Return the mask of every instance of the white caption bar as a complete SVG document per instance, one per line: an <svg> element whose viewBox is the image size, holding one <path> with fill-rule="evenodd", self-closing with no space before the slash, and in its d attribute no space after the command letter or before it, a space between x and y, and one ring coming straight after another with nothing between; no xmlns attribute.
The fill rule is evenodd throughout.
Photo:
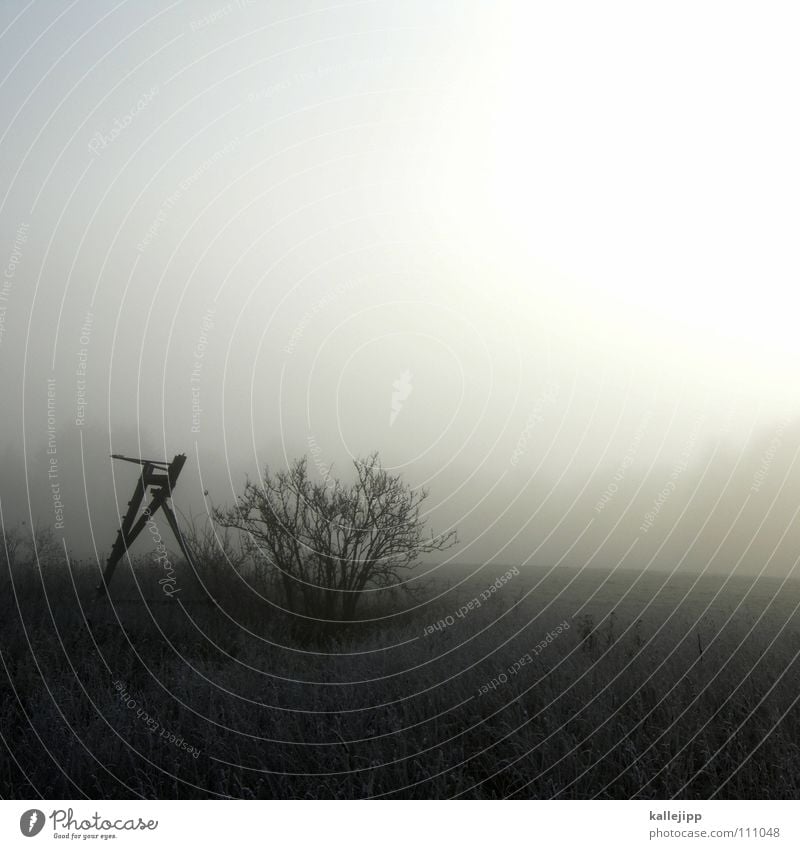
<svg viewBox="0 0 800 849"><path fill-rule="evenodd" d="M296 845L329 849L355 849L378 846L382 849L441 846L542 847L563 846L622 847L703 845L708 840L713 846L798 846L800 802L754 801L649 802L645 801L523 801L454 802L418 801L59 801L0 801L0 846L30 846L53 841L160 847L223 845L234 847Z"/></svg>

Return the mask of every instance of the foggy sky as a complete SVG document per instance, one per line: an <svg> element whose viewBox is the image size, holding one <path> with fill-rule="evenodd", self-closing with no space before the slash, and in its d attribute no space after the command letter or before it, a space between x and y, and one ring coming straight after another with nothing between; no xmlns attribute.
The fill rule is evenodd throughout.
<svg viewBox="0 0 800 849"><path fill-rule="evenodd" d="M111 451L146 457L190 456L176 499L187 514L232 501L247 475L307 453L316 472L347 472L349 459L379 449L386 464L429 491L433 529L460 528L454 561L520 563L781 573L793 568L798 539L800 415L796 387L798 124L790 100L798 63L780 3L754 15L718 4L681 4L645 13L639 4L559 4L559 12L515 2L208 2L200 3L5 3L0 13L0 103L3 115L0 166L0 314L2 521L54 526L53 483L58 483L64 514L55 536L80 557L106 553L135 479L132 467L110 463Z"/></svg>

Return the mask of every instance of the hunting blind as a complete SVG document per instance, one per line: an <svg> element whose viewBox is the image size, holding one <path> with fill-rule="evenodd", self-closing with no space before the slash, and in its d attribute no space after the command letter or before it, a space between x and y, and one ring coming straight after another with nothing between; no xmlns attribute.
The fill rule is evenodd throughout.
<svg viewBox="0 0 800 849"><path fill-rule="evenodd" d="M170 500L179 475L186 461L186 454L176 454L171 462L134 458L112 453L112 458L140 465L142 469L127 510L117 534L116 539L106 564L101 583L97 586L98 596L106 592L116 566L148 522L160 508L164 514L181 551L189 563L194 563L180 531ZM151 500L140 516L136 517L149 488Z"/></svg>

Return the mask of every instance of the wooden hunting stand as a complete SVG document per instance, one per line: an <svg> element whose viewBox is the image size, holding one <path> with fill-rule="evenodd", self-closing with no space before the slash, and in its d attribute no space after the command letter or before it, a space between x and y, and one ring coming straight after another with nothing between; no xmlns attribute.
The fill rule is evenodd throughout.
<svg viewBox="0 0 800 849"><path fill-rule="evenodd" d="M186 454L177 454L171 462L140 459L113 454L112 458L142 465L142 470L132 498L128 503L128 507L105 567L101 584L97 586L98 596L106 593L116 565L145 526L147 522L161 508L171 528L182 553L190 564L194 563L182 535L169 500L180 473L186 461ZM151 501L140 516L136 518L148 488L152 488Z"/></svg>

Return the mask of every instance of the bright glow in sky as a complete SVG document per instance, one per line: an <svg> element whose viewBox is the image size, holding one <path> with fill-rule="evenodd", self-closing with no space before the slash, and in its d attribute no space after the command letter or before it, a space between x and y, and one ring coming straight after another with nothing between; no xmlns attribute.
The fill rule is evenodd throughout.
<svg viewBox="0 0 800 849"><path fill-rule="evenodd" d="M701 474L708 448L728 439L756 465L780 418L797 419L800 193L797 14L792 4L589 2L532 3L519 0L382 0L337 4L316 0L224 5L216 0L170 5L148 0L100 12L89 3L44 15L16 0L7 9L0 105L8 119L0 143L0 256L13 264L0 337L3 370L2 449L28 469L41 470L43 392L52 378L58 385L58 425L61 441L84 439L77 412L97 435L84 441L98 454L90 466L104 476L110 440L121 453L165 456L197 447L194 471L220 502L230 501L244 473L314 450L321 465L338 465L376 448L414 481L430 483L448 517L492 552L514 538L518 558L544 535L526 528L535 501L566 480L551 519L560 524L574 495L594 500L636 435L644 411L650 424L635 461L658 480L693 433L692 473ZM584 505L564 524L562 540L571 546L587 514ZM394 384L410 373L403 410L392 419ZM86 365L85 406L78 407L80 357ZM92 485L102 509L118 512L100 485ZM30 488L49 511L48 488ZM525 459L510 463L521 438ZM89 315L92 339L80 342Z"/></svg>
<svg viewBox="0 0 800 849"><path fill-rule="evenodd" d="M624 3L564 3L552 4L517 3L502 23L491 58L498 81L493 107L493 214L517 251L519 270L551 268L559 278L566 311L584 302L596 330L601 319L610 335L630 328L684 366L702 357L713 362L721 381L747 382L750 393L792 397L799 352L800 260L795 237L800 230L800 112L794 107L800 68L795 32L779 13L786 4Z"/></svg>

